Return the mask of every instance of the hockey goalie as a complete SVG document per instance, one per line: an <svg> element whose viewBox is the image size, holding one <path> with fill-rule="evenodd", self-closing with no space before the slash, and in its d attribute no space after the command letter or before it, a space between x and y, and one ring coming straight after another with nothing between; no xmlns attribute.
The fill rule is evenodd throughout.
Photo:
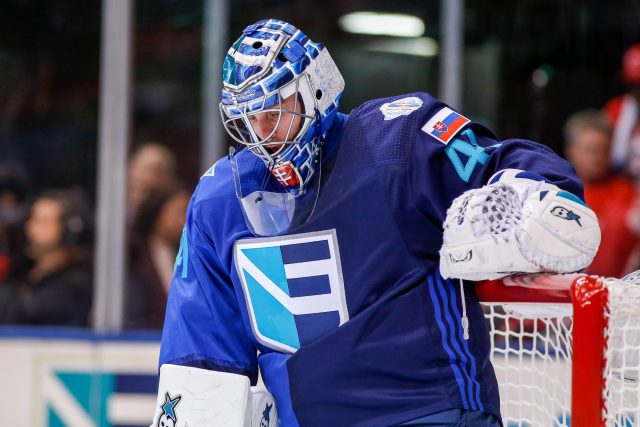
<svg viewBox="0 0 640 427"><path fill-rule="evenodd" d="M455 425L500 426L501 416L497 382L489 357L489 341L482 311L475 294L474 281L520 272L580 270L590 263L601 237L595 215L582 201L582 187L570 165L541 144L521 139L501 141L490 131L427 93L414 93L368 101L347 115L337 112L345 83L327 49L287 22L265 19L247 27L225 56L220 110L223 123L235 146L203 175L191 199L169 296L161 346L159 391L153 426L204 427L343 427ZM259 372L266 388L256 388Z"/></svg>

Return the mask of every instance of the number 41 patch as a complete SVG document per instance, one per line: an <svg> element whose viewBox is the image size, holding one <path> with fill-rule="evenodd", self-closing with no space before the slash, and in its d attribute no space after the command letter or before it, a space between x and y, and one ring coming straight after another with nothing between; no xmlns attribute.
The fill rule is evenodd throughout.
<svg viewBox="0 0 640 427"><path fill-rule="evenodd" d="M475 136L471 128L461 132L461 136L466 136L469 142L466 141L461 138L456 138L449 144L445 148L445 152L450 160L459 176L464 182L468 183L471 176L477 164L484 165L490 156L485 152L485 148L477 144ZM460 154L466 157L466 163L461 159Z"/></svg>

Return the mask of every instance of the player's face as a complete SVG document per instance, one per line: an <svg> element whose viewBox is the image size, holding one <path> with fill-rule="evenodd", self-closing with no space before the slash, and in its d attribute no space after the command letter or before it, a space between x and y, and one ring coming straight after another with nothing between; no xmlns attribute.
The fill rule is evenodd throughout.
<svg viewBox="0 0 640 427"><path fill-rule="evenodd" d="M579 177L587 183L596 181L604 177L610 169L610 137L605 133L595 129L587 128L577 132L567 151L568 158L574 166Z"/></svg>
<svg viewBox="0 0 640 427"><path fill-rule="evenodd" d="M293 114L301 112L300 102L296 102L295 94L283 100L281 104L282 113L277 110L266 111L249 117L249 122L259 139L269 142L273 142L292 141L300 129L302 117L298 114ZM266 146L271 151L275 153L283 144L277 144L272 146Z"/></svg>

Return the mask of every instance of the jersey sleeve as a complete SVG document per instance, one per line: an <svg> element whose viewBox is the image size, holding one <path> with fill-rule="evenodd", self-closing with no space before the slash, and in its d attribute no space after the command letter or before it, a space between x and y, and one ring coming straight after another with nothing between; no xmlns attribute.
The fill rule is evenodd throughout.
<svg viewBox="0 0 640 427"><path fill-rule="evenodd" d="M249 377L254 385L258 374L256 349L246 333L241 317L239 305L229 274L219 256L213 241L206 231L210 228L203 221L212 219L207 217L206 208L202 208L201 203L194 202L194 196L188 209L186 225L184 229L168 299L160 352L160 366L165 363L189 366L244 375Z"/></svg>
<svg viewBox="0 0 640 427"><path fill-rule="evenodd" d="M584 200L582 184L571 165L546 146L529 140L519 139L500 141L487 129L477 124L471 124L462 130L445 144L422 131L416 140L411 176L415 200L420 209L436 215L440 220L444 219L447 210L453 200L465 191L485 185L493 174L504 169L518 169L540 175L550 182Z"/></svg>

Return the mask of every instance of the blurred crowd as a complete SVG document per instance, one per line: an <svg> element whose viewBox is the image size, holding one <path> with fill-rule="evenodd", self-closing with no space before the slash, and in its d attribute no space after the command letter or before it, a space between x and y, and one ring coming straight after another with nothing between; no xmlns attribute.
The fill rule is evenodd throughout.
<svg viewBox="0 0 640 427"><path fill-rule="evenodd" d="M598 254L585 272L608 277L621 277L640 268L640 120L638 104L640 100L640 44L634 44L627 49L622 57L621 77L625 84L625 92L609 100L602 109L577 112L567 120L564 130L566 157L574 166L585 187L585 200L598 216L602 233L602 239Z"/></svg>
<svg viewBox="0 0 640 427"><path fill-rule="evenodd" d="M48 189L34 193L31 189L28 168L14 163L0 163L0 324L91 326L92 319L94 207L80 188L72 187ZM608 277L620 277L640 267L640 43L627 48L622 59L621 76L626 89L599 108L579 111L567 118L564 128L565 156L574 166L585 187L585 200L598 216L602 231L602 241L598 254L585 272ZM127 201L127 239L124 328L153 329L162 327L167 296L191 191L184 187L177 176L175 155L167 146L157 143L146 143L136 147L129 158Z"/></svg>
<svg viewBox="0 0 640 427"><path fill-rule="evenodd" d="M94 207L90 203L86 194L78 187L47 189L34 194L30 190L29 178L23 169L14 164L0 164L0 324L75 326L91 326L92 320ZM140 146L131 154L128 170L127 211L127 269L125 273L125 304L123 324L126 328L153 329L162 328L167 293L180 240L190 194L177 177L175 156L167 147L156 143L147 143Z"/></svg>

